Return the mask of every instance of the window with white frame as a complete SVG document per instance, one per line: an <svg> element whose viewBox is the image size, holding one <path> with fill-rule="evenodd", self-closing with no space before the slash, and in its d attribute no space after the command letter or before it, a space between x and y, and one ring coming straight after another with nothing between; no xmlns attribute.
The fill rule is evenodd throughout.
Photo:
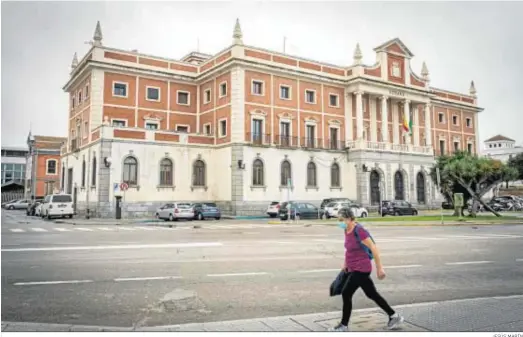
<svg viewBox="0 0 523 337"><path fill-rule="evenodd" d="M179 132L185 133L189 133L189 126L187 125L176 125L176 131Z"/></svg>
<svg viewBox="0 0 523 337"><path fill-rule="evenodd" d="M340 146L338 141L339 133L339 128L335 127L330 127L329 130L329 134L330 138L329 140L330 148L334 150L339 149L340 149Z"/></svg>
<svg viewBox="0 0 523 337"><path fill-rule="evenodd" d="M219 136L221 137L225 137L227 134L227 120L223 119L225 120L220 120L219 125Z"/></svg>
<svg viewBox="0 0 523 337"><path fill-rule="evenodd" d="M263 126L264 120L260 118L253 118L252 121L252 139L253 143L262 144L263 142Z"/></svg>
<svg viewBox="0 0 523 337"><path fill-rule="evenodd" d="M280 121L280 134L279 138L280 145L285 146L290 146L291 144L291 123L288 121Z"/></svg>
<svg viewBox="0 0 523 337"><path fill-rule="evenodd" d="M57 173L57 160L52 159L48 159L46 163L46 175L56 175Z"/></svg>
<svg viewBox="0 0 523 337"><path fill-rule="evenodd" d="M312 124L307 124L306 127L306 144L304 144L308 147L314 148L315 146L315 140L316 126Z"/></svg>
<svg viewBox="0 0 523 337"><path fill-rule="evenodd" d="M445 141L443 140L439 140L439 151L441 156L445 155Z"/></svg>
<svg viewBox="0 0 523 337"><path fill-rule="evenodd" d="M206 104L210 103L211 99L211 89L206 89L204 92L204 104Z"/></svg>
<svg viewBox="0 0 523 337"><path fill-rule="evenodd" d="M189 92L182 91L178 91L177 94L177 104L182 105L189 105L189 96L190 96Z"/></svg>
<svg viewBox="0 0 523 337"><path fill-rule="evenodd" d="M466 126L467 128L471 128L472 126L472 119L470 118L466 118Z"/></svg>
<svg viewBox="0 0 523 337"><path fill-rule="evenodd" d="M146 121L145 124L145 128L151 130L158 130L159 128L159 123L155 121Z"/></svg>
<svg viewBox="0 0 523 337"><path fill-rule="evenodd" d="M125 83L116 82L114 83L113 84L113 96L122 97L127 97L127 84Z"/></svg>
<svg viewBox="0 0 523 337"><path fill-rule="evenodd" d="M315 104L316 101L315 92L314 90L305 90L305 93L306 103L313 104Z"/></svg>
<svg viewBox="0 0 523 337"><path fill-rule="evenodd" d="M452 119L453 125L457 126L458 124L458 116L454 115L453 114Z"/></svg>
<svg viewBox="0 0 523 337"><path fill-rule="evenodd" d="M455 152L459 151L460 148L459 141L454 141L454 150Z"/></svg>
<svg viewBox="0 0 523 337"><path fill-rule="evenodd" d="M441 123L445 123L444 113L443 112L439 112L438 115L438 122Z"/></svg>
<svg viewBox="0 0 523 337"><path fill-rule="evenodd" d="M264 85L263 81L253 80L252 83L252 94L257 95L263 95L263 83Z"/></svg>
<svg viewBox="0 0 523 337"><path fill-rule="evenodd" d="M212 128L210 123L206 123L208 124L204 124L204 134L207 135L211 135L211 132Z"/></svg>
<svg viewBox="0 0 523 337"><path fill-rule="evenodd" d="M160 101L160 89L156 87L147 87L146 90L146 99L150 101Z"/></svg>
<svg viewBox="0 0 523 337"><path fill-rule="evenodd" d="M227 96L227 82L224 82L220 84L220 97L224 97Z"/></svg>
<svg viewBox="0 0 523 337"><path fill-rule="evenodd" d="M285 85L281 85L280 88L280 99L288 100L291 99L290 92L290 87Z"/></svg>
<svg viewBox="0 0 523 337"><path fill-rule="evenodd" d="M125 120L113 119L111 123L113 127L126 127L127 123L127 121Z"/></svg>
<svg viewBox="0 0 523 337"><path fill-rule="evenodd" d="M329 94L329 105L332 107L339 107L339 96L335 94Z"/></svg>

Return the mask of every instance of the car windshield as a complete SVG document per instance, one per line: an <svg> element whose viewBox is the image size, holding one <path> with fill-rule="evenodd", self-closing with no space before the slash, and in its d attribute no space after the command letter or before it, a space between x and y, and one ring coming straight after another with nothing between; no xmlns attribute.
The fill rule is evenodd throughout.
<svg viewBox="0 0 523 337"><path fill-rule="evenodd" d="M270 206L274 206L279 204L280 203L276 201L272 201L274 202L271 202Z"/></svg>
<svg viewBox="0 0 523 337"><path fill-rule="evenodd" d="M177 206L177 208L181 208L183 209L190 208L191 206L191 204L189 203L178 203Z"/></svg>
<svg viewBox="0 0 523 337"><path fill-rule="evenodd" d="M331 208L329 207L334 207L338 204L334 202L331 202L329 203L325 206Z"/></svg>
<svg viewBox="0 0 523 337"><path fill-rule="evenodd" d="M205 203L204 206L207 207L212 207L216 208L218 206L214 203Z"/></svg>
<svg viewBox="0 0 523 337"><path fill-rule="evenodd" d="M72 202L72 199L70 195L57 195L53 196L52 202Z"/></svg>

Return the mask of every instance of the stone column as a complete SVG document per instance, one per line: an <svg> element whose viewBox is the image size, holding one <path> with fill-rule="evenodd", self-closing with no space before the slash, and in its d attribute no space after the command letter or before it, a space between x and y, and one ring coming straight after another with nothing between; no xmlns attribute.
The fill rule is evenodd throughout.
<svg viewBox="0 0 523 337"><path fill-rule="evenodd" d="M388 135L388 120L387 101L388 97L386 96L382 96L381 99L381 111L382 123L381 127L382 137L382 142L387 143L389 142Z"/></svg>
<svg viewBox="0 0 523 337"><path fill-rule="evenodd" d="M356 98L356 114L357 132L356 139L358 140L362 140L363 138L363 132L364 128L363 121L363 103L362 98L363 92L361 91L357 91L359 92L355 92Z"/></svg>
<svg viewBox="0 0 523 337"><path fill-rule="evenodd" d="M432 138L431 117L431 105L426 103L424 111L425 115L425 146L431 146L432 144Z"/></svg>
<svg viewBox="0 0 523 337"><path fill-rule="evenodd" d="M404 110L403 114L402 123L405 122L406 122L408 126L410 122L410 100L405 100L404 103ZM411 139L410 134L407 133L405 136L405 143L407 144L411 144Z"/></svg>
<svg viewBox="0 0 523 337"><path fill-rule="evenodd" d="M414 135L413 143L416 147L421 145L420 140L420 136L419 117L419 113L418 106L417 104L413 106L413 130L413 137Z"/></svg>

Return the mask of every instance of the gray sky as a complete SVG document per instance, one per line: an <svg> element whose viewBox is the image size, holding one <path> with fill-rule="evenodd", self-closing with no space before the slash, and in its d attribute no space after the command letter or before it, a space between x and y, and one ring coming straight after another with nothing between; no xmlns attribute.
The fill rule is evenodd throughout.
<svg viewBox="0 0 523 337"><path fill-rule="evenodd" d="M287 36L287 53L344 66L351 65L354 46L360 42L365 64L373 64L375 60L374 47L394 37L399 37L415 55L410 65L419 75L422 62L426 61L430 74L432 86L468 94L470 81L475 80L480 106L485 108L479 119L481 140L499 133L523 142L523 113L521 109L523 61L523 2L398 3L388 2L359 3L355 2L259 3L219 2L1 2L2 128L2 145L24 145L31 121L33 134L67 136L68 96L61 89L68 79L69 67L75 50L82 58L89 46L83 43L91 39L97 19L101 21L105 45L165 57L179 58L196 49L198 37L201 52L214 54L230 45L235 18L240 18L245 44L281 51L283 47L283 36Z"/></svg>

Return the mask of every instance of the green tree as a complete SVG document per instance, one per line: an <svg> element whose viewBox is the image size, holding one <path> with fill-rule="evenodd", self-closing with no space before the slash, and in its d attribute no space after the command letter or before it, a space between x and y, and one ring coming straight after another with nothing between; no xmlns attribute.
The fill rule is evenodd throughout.
<svg viewBox="0 0 523 337"><path fill-rule="evenodd" d="M508 166L513 168L513 169L517 170L517 177L513 180L523 180L523 153L521 153L509 159L508 164Z"/></svg>
<svg viewBox="0 0 523 337"><path fill-rule="evenodd" d="M439 168L441 181L440 191L451 200L454 193L463 193L465 202L472 198L473 201L472 216L475 216L477 202L497 216L502 216L493 210L490 206L483 202L481 198L495 186L501 182L514 180L517 176L517 170L499 161L488 158L472 155L467 152L458 152L453 155L439 157L431 171L432 180L437 184L436 173L436 168Z"/></svg>

